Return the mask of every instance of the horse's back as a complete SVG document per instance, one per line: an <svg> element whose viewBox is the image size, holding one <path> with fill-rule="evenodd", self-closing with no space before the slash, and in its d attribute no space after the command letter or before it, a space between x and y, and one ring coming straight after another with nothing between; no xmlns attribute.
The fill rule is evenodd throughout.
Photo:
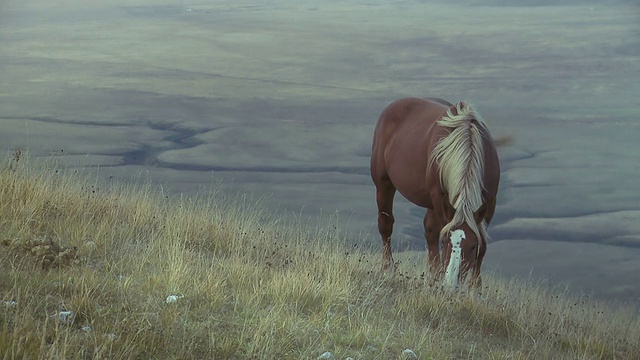
<svg viewBox="0 0 640 360"><path fill-rule="evenodd" d="M454 105L450 102L446 100L440 98L430 97L425 99L439 103L445 106L450 107Z"/></svg>
<svg viewBox="0 0 640 360"><path fill-rule="evenodd" d="M404 98L395 101L388 105L382 112L379 118L375 129L373 146L374 150L378 147L382 150L388 145L394 143L394 139L398 138L402 139L405 143L424 139L425 135L433 128L437 120L445 113L448 108L444 103L428 99L412 98Z"/></svg>
<svg viewBox="0 0 640 360"><path fill-rule="evenodd" d="M431 124L437 120L448 108L446 101L441 99L402 98L391 103L383 110L378 121L377 128L388 126L396 126L400 124L406 124L418 121L422 123L426 122Z"/></svg>

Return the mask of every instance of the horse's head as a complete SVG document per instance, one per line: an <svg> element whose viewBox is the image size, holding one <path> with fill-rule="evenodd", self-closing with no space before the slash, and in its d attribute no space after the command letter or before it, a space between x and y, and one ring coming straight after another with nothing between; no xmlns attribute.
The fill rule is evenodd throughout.
<svg viewBox="0 0 640 360"><path fill-rule="evenodd" d="M470 269L473 269L473 282L477 280L476 278L479 274L479 267L485 252L485 244L478 230L484 218L485 205L484 205L473 214L476 222L474 228L465 222L451 228L448 235L443 238L442 245L443 264L446 270L444 282L446 287L453 290L458 288L460 282L464 281Z"/></svg>

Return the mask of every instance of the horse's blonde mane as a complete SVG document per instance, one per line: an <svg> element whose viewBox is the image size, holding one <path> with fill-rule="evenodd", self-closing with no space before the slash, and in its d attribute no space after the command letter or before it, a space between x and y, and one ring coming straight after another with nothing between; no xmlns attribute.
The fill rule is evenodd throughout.
<svg viewBox="0 0 640 360"><path fill-rule="evenodd" d="M473 214L483 204L482 191L484 187L483 181L484 151L482 130L487 130L486 124L480 116L471 105L460 103L456 105L457 115L448 109L445 115L438 121L438 125L452 129L448 135L439 140L434 148L429 160L429 168L435 161L439 167L438 171L442 185L448 194L450 204L455 208L454 218L442 228L440 234L441 241L449 233L452 228L466 222L479 239L479 244L484 245L489 240L486 223L484 219L478 228Z"/></svg>

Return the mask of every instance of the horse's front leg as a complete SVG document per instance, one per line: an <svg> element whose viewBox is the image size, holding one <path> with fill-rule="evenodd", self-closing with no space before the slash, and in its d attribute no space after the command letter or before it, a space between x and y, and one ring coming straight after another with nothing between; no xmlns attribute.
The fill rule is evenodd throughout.
<svg viewBox="0 0 640 360"><path fill-rule="evenodd" d="M376 197L378 209L378 228L383 244L383 249L382 253L383 257L382 262L382 270L384 271L388 270L391 266L395 267L394 261L392 256L391 237L393 229L394 220L393 211L393 200L396 189L389 181L382 184L376 184Z"/></svg>

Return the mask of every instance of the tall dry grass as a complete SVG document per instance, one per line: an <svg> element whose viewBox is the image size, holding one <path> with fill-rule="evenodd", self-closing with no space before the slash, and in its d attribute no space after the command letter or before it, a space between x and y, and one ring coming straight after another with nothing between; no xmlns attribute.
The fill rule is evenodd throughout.
<svg viewBox="0 0 640 360"><path fill-rule="evenodd" d="M543 286L486 278L482 294L461 292L455 295L444 293L421 275L422 270L403 264L395 275L379 273L379 253L361 249L361 242L345 238L337 224L329 220L311 224L283 224L260 208L239 198L228 200L218 191L202 197L169 198L149 185L145 187L112 186L102 189L91 177L43 164L28 164L28 159L15 155L0 165L0 358L7 359L312 359L329 350L339 359L396 359L409 347L422 359L637 359L640 352L640 321L633 309L616 308L550 290ZM176 295L174 302L166 303L168 295Z"/></svg>

